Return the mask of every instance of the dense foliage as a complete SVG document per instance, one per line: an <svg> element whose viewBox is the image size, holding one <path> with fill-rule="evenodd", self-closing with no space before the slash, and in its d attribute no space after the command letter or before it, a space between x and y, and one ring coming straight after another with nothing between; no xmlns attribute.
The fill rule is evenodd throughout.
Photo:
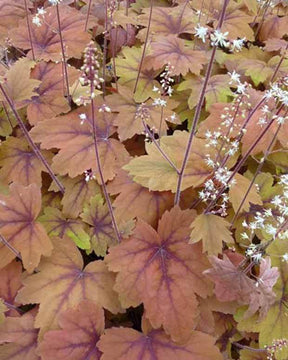
<svg viewBox="0 0 288 360"><path fill-rule="evenodd" d="M288 19L288 0L86 0L0 0L0 356L0 360L213 360L227 359L256 360L288 359Z"/></svg>

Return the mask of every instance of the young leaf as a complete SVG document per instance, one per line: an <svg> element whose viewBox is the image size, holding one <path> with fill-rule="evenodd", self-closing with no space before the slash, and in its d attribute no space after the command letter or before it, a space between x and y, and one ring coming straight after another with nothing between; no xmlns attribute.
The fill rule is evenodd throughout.
<svg viewBox="0 0 288 360"><path fill-rule="evenodd" d="M40 344L38 348L42 360L80 360L87 359L100 360L101 353L97 346L97 343L104 330L104 313L103 309L94 303L89 301L82 301L77 307L76 309L69 309L59 315L59 324L62 329L60 330L49 331L45 333L43 341Z"/></svg>
<svg viewBox="0 0 288 360"><path fill-rule="evenodd" d="M114 278L113 274L108 272L107 268L103 261L97 261L91 262L84 268L81 254L74 243L68 238L61 239L55 238L54 244L55 248L52 253L51 257L43 259L38 268L39 272L35 274L28 276L23 280L24 287L20 290L17 297L17 301L23 304L36 303L41 303L40 308L35 321L35 327L40 328L40 334L42 335L48 330L57 329L58 320L60 313L79 304L83 300L90 300L114 313L118 312L120 308L116 294L113 290L114 282Z"/></svg>
<svg viewBox="0 0 288 360"><path fill-rule="evenodd" d="M54 6L46 8L45 20L40 27L36 26L32 23L32 17L29 15L30 29L34 53L37 60L54 61L62 61L61 45L59 33L56 9ZM61 30L63 41L65 44L65 50L66 58L74 57L77 58L81 58L83 50L90 40L90 35L84 31L85 17L78 11L70 7L62 5L60 9L61 19ZM13 44L19 48L27 50L32 48L31 46L27 24L27 18L19 23L19 27L10 32L10 37ZM31 57L31 50L30 50L27 56Z"/></svg>
<svg viewBox="0 0 288 360"><path fill-rule="evenodd" d="M232 204L233 208L235 212L237 211L250 185L250 180L243 176L239 174L235 175L236 184L229 189L229 198ZM255 204L262 205L262 203L261 196L258 194L257 189L255 185L253 185L248 194L242 206L242 212L247 211L248 212L250 207L250 203Z"/></svg>
<svg viewBox="0 0 288 360"><path fill-rule="evenodd" d="M83 176L78 176L74 178L65 177L62 179L65 189L65 193L61 201L63 208L63 214L68 217L75 218L79 215L82 210L84 205L88 203L90 198L94 195L101 192L100 191L99 187L96 182L92 180L87 182Z"/></svg>
<svg viewBox="0 0 288 360"><path fill-rule="evenodd" d="M142 48L132 48L126 47L122 49L122 53L123 57L118 56L115 60L116 68L116 75L120 77L118 81L120 85L125 85L133 91L134 89L143 50ZM149 70L142 68L140 72L139 79L136 92L134 95L134 100L137 102L144 102L147 98L155 96L155 94L152 90L154 86L159 87L159 83L154 79L159 73L159 71Z"/></svg>
<svg viewBox="0 0 288 360"><path fill-rule="evenodd" d="M203 247L203 251L208 253L208 255L217 255L222 253L223 241L229 244L233 244L234 240L230 231L229 232L230 223L223 219L223 218L213 214L199 214L196 218L191 224L192 230L189 243L195 243L202 240Z"/></svg>
<svg viewBox="0 0 288 360"><path fill-rule="evenodd" d="M81 215L80 215L84 222L85 222L92 226L90 229L91 243L91 249L99 256L105 256L107 249L111 244L116 243L115 234L110 214L108 208L106 204L104 204L104 200L100 194L98 194L90 199L90 204L85 206Z"/></svg>
<svg viewBox="0 0 288 360"><path fill-rule="evenodd" d="M193 331L188 341L183 344L174 343L162 330L155 330L145 334L136 331L132 329L124 328L113 328L107 330L101 337L98 345L103 354L101 360L128 360L126 359L141 360L151 359L160 360L220 360L222 357L217 347L214 345L215 339L209 335L197 331Z"/></svg>
<svg viewBox="0 0 288 360"><path fill-rule="evenodd" d="M176 171L162 155L152 142L151 144L146 144L146 151L148 155L141 156L133 159L122 168L128 170L134 181L146 187L150 190L157 191L166 191L170 190L175 193L177 186L178 176ZM210 171L205 161L207 152L206 141L201 139L195 138L193 147L189 157L182 184L182 191L192 186L195 187L201 185L209 175ZM161 148L168 156L177 168L179 169L182 163L188 140L189 134L184 131L175 131L173 136L161 137Z"/></svg>
<svg viewBox="0 0 288 360"><path fill-rule="evenodd" d="M79 220L75 220L67 218L61 213L61 211L56 208L52 207L48 207L44 209L44 214L38 219L44 226L47 231L48 235L52 236L58 236L63 238L65 234L72 239L79 248L84 249L90 249L90 238L88 234L84 231L82 222Z"/></svg>
<svg viewBox="0 0 288 360"><path fill-rule="evenodd" d="M119 292L122 305L126 307L139 305L143 301L147 317L154 328L159 328L162 324L165 331L176 341L184 341L188 339L195 323L195 318L198 314L197 307L197 302L195 294L205 297L210 293L210 285L201 274L208 265L207 258L203 255L199 244L188 245L189 227L195 216L195 212L191 210L181 211L177 206L169 212L165 212L158 224L158 233L149 225L139 220L134 232L130 239L110 249L110 254L105 257L110 270L118 272L116 280L115 290Z"/></svg>
<svg viewBox="0 0 288 360"><path fill-rule="evenodd" d="M2 167L0 171L0 178L6 183L16 182L25 186L34 183L41 188L42 182L42 176L41 178L42 171L47 171L46 167L43 164L36 156L33 150L29 146L27 142L24 138L8 137L7 140L1 143L0 160L0 164ZM49 163L52 159L52 155L50 152L43 150L42 154Z"/></svg>
<svg viewBox="0 0 288 360"><path fill-rule="evenodd" d="M14 183L10 185L10 196L0 195L0 232L13 247L20 252L23 260L24 267L30 274L38 266L41 255L50 256L53 246L43 227L36 219L41 209L41 193L40 189L36 184L32 184L27 187ZM8 264L16 256L1 242L0 249L0 269Z"/></svg>
<svg viewBox="0 0 288 360"><path fill-rule="evenodd" d="M4 344L0 348L0 360L40 360L40 357L36 354L37 344L37 340L38 330L34 328L34 322L35 318L33 312L24 313L21 317L7 317L4 322L0 326L0 344Z"/></svg>

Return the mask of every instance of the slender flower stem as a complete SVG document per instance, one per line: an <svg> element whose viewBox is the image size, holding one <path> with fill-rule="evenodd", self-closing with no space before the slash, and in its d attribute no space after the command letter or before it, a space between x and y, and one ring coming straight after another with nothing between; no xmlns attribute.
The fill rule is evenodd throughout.
<svg viewBox="0 0 288 360"><path fill-rule="evenodd" d="M114 214L113 208L111 202L109 195L107 191L106 185L103 174L101 165L100 160L98 145L97 132L95 120L95 114L94 101L92 97L91 101L92 121L93 134L94 146L97 164L99 174L102 187L105 199L107 204L115 234L118 242L119 244L121 241L121 237Z"/></svg>
<svg viewBox="0 0 288 360"><path fill-rule="evenodd" d="M56 6L56 10L58 26L58 31L60 39L61 49L62 56L63 62L63 69L66 86L67 95L67 99L70 106L71 104L71 97L69 87L68 70L67 66L67 62L65 52L64 44L61 27L61 22L60 17L59 6L57 2Z"/></svg>
<svg viewBox="0 0 288 360"><path fill-rule="evenodd" d="M251 145L237 165L235 167L232 173L228 179L226 184L220 189L218 194L215 200L211 201L211 202L208 206L205 211L205 214L209 213L210 211L215 205L227 187L227 186L234 177L235 175L240 169L246 161L252 152L260 141L270 128L275 121L275 118L273 117L266 127L260 134L257 138L255 142ZM282 106L278 109L278 113L280 112L283 106Z"/></svg>
<svg viewBox="0 0 288 360"><path fill-rule="evenodd" d="M3 301L4 305L8 308L12 310L14 310L18 312L18 313L22 315L22 314L26 313L23 310L8 302L4 300Z"/></svg>
<svg viewBox="0 0 288 360"><path fill-rule="evenodd" d="M22 261L22 258L20 252L15 249L0 233L0 241L12 252L13 252L16 257Z"/></svg>
<svg viewBox="0 0 288 360"><path fill-rule="evenodd" d="M246 192L243 198L242 199L240 204L232 220L230 225L230 229L232 229L235 221L237 218L246 199L252 187L255 182L257 177L264 165L264 162L268 156L274 144L279 132L281 128L281 124L279 124L279 125L262 159L261 160L260 164L259 164L255 173Z"/></svg>
<svg viewBox="0 0 288 360"><path fill-rule="evenodd" d="M150 0L150 9L148 22L144 45L141 57L137 75L135 83L133 92L134 94L136 93L139 80L141 71L143 64L144 59L147 46L148 40L151 24L153 7L153 0Z"/></svg>
<svg viewBox="0 0 288 360"><path fill-rule="evenodd" d="M178 180L176 192L174 202L175 205L179 205L180 200L181 188L184 173L189 157L196 128L200 117L202 107L204 102L206 89L212 72L212 69L216 52L217 46L213 46L212 52L204 81L200 94L199 100L196 108L188 141L182 164L178 178ZM217 28L218 30L221 29L224 19L229 0L224 0L224 2L220 16Z"/></svg>
<svg viewBox="0 0 288 360"><path fill-rule="evenodd" d="M285 50L282 55L279 61L271 78L270 82L272 83L274 81L279 70L281 65L285 58L285 53L288 48L288 43L285 48Z"/></svg>
<svg viewBox="0 0 288 360"><path fill-rule="evenodd" d="M255 352L267 352L267 350L265 349L259 349L253 348L249 346L243 345L239 343L235 342L232 343L232 344L239 348L249 350Z"/></svg>
<svg viewBox="0 0 288 360"><path fill-rule="evenodd" d="M106 91L106 68L107 52L108 40L107 42L108 26L108 0L104 0L105 4L105 16L104 35L103 54L102 76L104 80L102 84L103 99L104 97L105 99Z"/></svg>
<svg viewBox="0 0 288 360"><path fill-rule="evenodd" d="M27 0L24 0L26 13L27 27L28 28L29 40L32 53L32 57L35 62L35 56L33 43L32 39L31 26L30 28L29 16L28 16L29 14L27 2Z"/></svg>
<svg viewBox="0 0 288 360"><path fill-rule="evenodd" d="M176 166L166 153L163 150L155 139L153 134L152 133L149 129L146 123L142 120L143 125L145 129L145 132L148 133L148 134L152 141L163 157L171 166L177 173L179 176L179 171Z"/></svg>
<svg viewBox="0 0 288 360"><path fill-rule="evenodd" d="M63 186L57 178L53 172L50 166L47 161L43 156L41 152L30 136L30 135L16 109L12 101L7 93L1 83L0 84L0 89L2 92L14 115L27 141L33 150L37 158L41 161L53 180L57 185L61 193L64 194L65 191Z"/></svg>
<svg viewBox="0 0 288 360"><path fill-rule="evenodd" d="M91 10L92 0L89 0L88 8L87 13L85 24L84 31L87 31L88 24L90 12Z"/></svg>

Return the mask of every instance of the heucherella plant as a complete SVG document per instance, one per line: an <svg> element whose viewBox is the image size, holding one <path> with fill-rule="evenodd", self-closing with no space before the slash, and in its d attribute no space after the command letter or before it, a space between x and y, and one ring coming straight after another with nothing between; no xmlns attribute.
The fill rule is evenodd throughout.
<svg viewBox="0 0 288 360"><path fill-rule="evenodd" d="M0 0L0 360L29 360L176 360L288 360L288 155L288 28L288 8L286 0L193 0L130 1L54 0Z"/></svg>

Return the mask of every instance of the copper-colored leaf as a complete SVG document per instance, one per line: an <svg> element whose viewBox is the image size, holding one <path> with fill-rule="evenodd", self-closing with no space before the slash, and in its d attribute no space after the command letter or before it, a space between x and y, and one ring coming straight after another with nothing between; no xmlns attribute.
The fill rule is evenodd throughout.
<svg viewBox="0 0 288 360"><path fill-rule="evenodd" d="M0 348L0 360L40 360L40 357L36 354L37 344L37 340L38 330L34 328L34 314L30 312L20 317L10 317L6 318L5 322L0 325L0 343L4 344Z"/></svg>
<svg viewBox="0 0 288 360"><path fill-rule="evenodd" d="M106 204L104 204L104 200L100 194L98 194L90 199L90 203L89 206L85 206L81 216L82 220L92 226L90 229L91 241L91 250L94 250L95 253L100 256L105 256L107 249L111 244L116 243L115 234L110 214L108 208Z"/></svg>
<svg viewBox="0 0 288 360"><path fill-rule="evenodd" d="M29 103L27 110L28 117L30 124L34 125L40 121L54 117L59 114L68 112L70 108L67 100L64 96L66 92L63 70L63 63L56 64L51 62L41 62L31 71L31 78L42 81L36 92L38 94L35 94ZM71 86L79 76L79 71L70 66L67 68L68 74L68 79Z"/></svg>
<svg viewBox="0 0 288 360"><path fill-rule="evenodd" d="M191 8L186 6L183 2L181 5L173 7L159 7L157 6L153 7L153 12L151 22L149 35L156 39L158 35L159 36L165 36L173 34L175 36L184 33L192 34L196 32L194 28L198 21L198 18ZM149 18L149 13L150 9L148 7L143 9L144 14L139 16L138 22L143 26L147 27L148 22ZM141 30L137 36L139 38L144 42L147 29L146 28Z"/></svg>
<svg viewBox="0 0 288 360"><path fill-rule="evenodd" d="M92 180L87 182L83 176L78 176L74 178L64 177L62 181L65 187L65 193L61 201L63 208L63 214L68 217L75 218L79 215L82 210L84 205L89 202L90 197L100 192L99 187L96 182Z"/></svg>
<svg viewBox="0 0 288 360"><path fill-rule="evenodd" d="M50 61L48 60L58 61L62 60L61 46L57 18L56 11L56 7L50 7L46 9L45 19L40 27L36 26L32 23L32 16L29 16L33 48L36 59L41 60ZM65 52L66 58L73 57L80 58L86 45L90 40L90 35L86 32L84 32L85 16L78 11L70 7L64 5L59 8L60 15L61 31L65 48ZM26 50L31 48L29 33L27 26L27 21L26 19L20 22L19 27L10 32L10 37L13 45ZM28 56L32 57L32 53L30 49Z"/></svg>
<svg viewBox="0 0 288 360"><path fill-rule="evenodd" d="M259 33L259 40L262 41L268 40L270 38L282 38L286 33L287 35L287 23L288 17L286 16L281 17L277 15L273 15L266 17L262 25L261 26Z"/></svg>
<svg viewBox="0 0 288 360"><path fill-rule="evenodd" d="M126 140L136 134L143 134L144 128L142 121L142 118L150 128L155 127L159 133L161 131L160 135L165 135L168 128L165 121L172 123L179 123L178 117L172 109L176 108L177 104L174 100L170 99L169 100L166 107L154 106L151 100L149 100L144 103L138 104L133 99L133 93L131 89L118 85L118 94L113 94L106 97L106 102L110 107L112 111L118 112L114 124L118 127L117 130L121 141ZM161 124L161 118L162 120L162 127Z"/></svg>
<svg viewBox="0 0 288 360"><path fill-rule="evenodd" d="M14 300L17 294L17 293L21 286L21 281L22 267L20 262L13 261L5 267L4 268L0 270L0 280L1 278L0 287L0 297L10 304L14 305Z"/></svg>
<svg viewBox="0 0 288 360"><path fill-rule="evenodd" d="M104 330L104 313L103 309L94 303L89 301L81 301L76 309L69 309L59 315L59 324L62 329L49 331L45 334L43 339L38 348L42 360L94 360L100 360L101 354L100 350L96 347L101 334Z"/></svg>
<svg viewBox="0 0 288 360"><path fill-rule="evenodd" d="M210 292L210 285L201 274L208 265L207 259L202 253L200 244L188 245L189 227L195 216L195 212L191 210L181 211L177 206L169 212L165 212L158 224L158 233L149 225L139 220L133 235L130 239L110 249L110 253L106 258L110 270L118 272L115 288L119 293L123 307L136 306L143 302L147 317L155 329L163 325L165 331L175 340L185 341L189 338L198 313L195 293L203 297L207 296Z"/></svg>
<svg viewBox="0 0 288 360"><path fill-rule="evenodd" d="M97 261L91 262L84 268L81 254L74 243L68 238L61 239L55 238L53 251L51 257L43 259L38 268L39 272L26 277L23 282L24 286L17 295L17 301L23 304L36 303L41 303L40 308L35 321L35 326L40 328L41 335L48 330L57 328L59 314L67 309L77 305L83 300L91 300L115 313L120 310L117 295L113 290L114 280L113 274L108 272L107 268L103 261Z"/></svg>
<svg viewBox="0 0 288 360"><path fill-rule="evenodd" d="M10 196L0 195L0 232L13 247L21 253L24 267L28 272L32 272L38 265L40 260L41 255L50 256L53 246L42 225L36 221L41 208L41 194L40 189L36 184L32 184L26 187L13 183L10 187ZM0 267L7 265L15 256L3 243L0 246Z"/></svg>
<svg viewBox="0 0 288 360"><path fill-rule="evenodd" d="M157 69L161 69L165 65L169 63L173 66L172 75L186 75L189 71L198 76L203 68L203 64L207 63L207 58L204 52L194 50L190 42L190 46L183 40L172 35L168 35L164 37L157 37L157 41L151 43L151 47L152 51L150 55L146 58L146 67Z"/></svg>
<svg viewBox="0 0 288 360"><path fill-rule="evenodd" d="M24 105L23 101L31 99L36 93L34 90L40 85L41 81L34 79L30 78L30 72L31 68L35 66L35 62L30 60L26 58L22 58L15 62L5 75L5 80L2 85L10 99L14 102L17 107L21 107ZM4 101L5 99L4 95L0 91L0 100Z"/></svg>
<svg viewBox="0 0 288 360"><path fill-rule="evenodd" d="M1 144L0 153L0 163L1 167L0 174L0 178L8 184L12 182L16 182L26 186L35 182L40 188L42 184L41 171L47 171L46 167L43 164L37 157L24 138L9 137L6 141ZM52 157L48 151L42 151L42 154L49 163Z"/></svg>
<svg viewBox="0 0 288 360"><path fill-rule="evenodd" d="M31 135L36 142L41 142L41 147L48 149L56 147L61 150L53 159L52 167L55 172L61 175L67 174L72 177L82 174L89 169L93 170L98 181L100 180L96 158L92 130L91 107L81 107L67 115L40 122L31 130ZM98 107L95 106L96 118L96 127L100 160L105 181L113 179L116 171L121 165L123 161L128 155L123 145L116 139L110 137L115 131L113 124L113 114L98 113ZM85 112L87 120L82 125L79 115Z"/></svg>
<svg viewBox="0 0 288 360"><path fill-rule="evenodd" d="M146 152L149 154L132 159L123 169L128 170L134 181L146 187L150 190L157 191L166 191L170 190L175 193L177 187L178 175L176 171L162 155L153 143L146 145ZM191 186L195 187L201 185L210 174L210 170L205 161L207 152L207 147L205 147L206 141L198 138L194 138L193 145L186 168L183 179L181 190L184 190ZM170 159L179 170L181 167L188 140L189 134L184 131L175 131L172 136L161 137L161 149L168 155Z"/></svg>
<svg viewBox="0 0 288 360"><path fill-rule="evenodd" d="M220 360L222 357L217 347L214 345L215 339L208 335L197 331L193 331L191 336L187 343L183 344L174 343L163 331L155 330L147 334L143 334L132 329L118 328L113 328L105 331L98 343L99 348L103 353L101 360L144 360L148 359L159 360Z"/></svg>
<svg viewBox="0 0 288 360"><path fill-rule="evenodd" d="M202 240L203 247L203 251L207 251L209 255L216 255L222 252L223 241L229 244L233 244L234 240L230 231L229 232L230 223L225 220L221 217L213 214L199 214L193 222L191 226L192 230L190 237L190 243L195 243Z"/></svg>
<svg viewBox="0 0 288 360"><path fill-rule="evenodd" d="M14 0L9 1L5 0L1 0L0 3L0 12L1 16L0 31L0 43L1 45L5 43L5 39L9 30L15 28L20 20L24 18L26 14L25 5L24 1Z"/></svg>
<svg viewBox="0 0 288 360"><path fill-rule="evenodd" d="M161 217L165 210L169 210L173 207L174 201L174 197L171 192L161 191L162 192L154 191L150 191L146 188L138 184L134 183L125 171L121 170L113 181L108 184L108 190L112 195L119 194L113 204L115 211L115 216L119 222L126 221L136 217L143 220L154 227L156 226L159 218Z"/></svg>

